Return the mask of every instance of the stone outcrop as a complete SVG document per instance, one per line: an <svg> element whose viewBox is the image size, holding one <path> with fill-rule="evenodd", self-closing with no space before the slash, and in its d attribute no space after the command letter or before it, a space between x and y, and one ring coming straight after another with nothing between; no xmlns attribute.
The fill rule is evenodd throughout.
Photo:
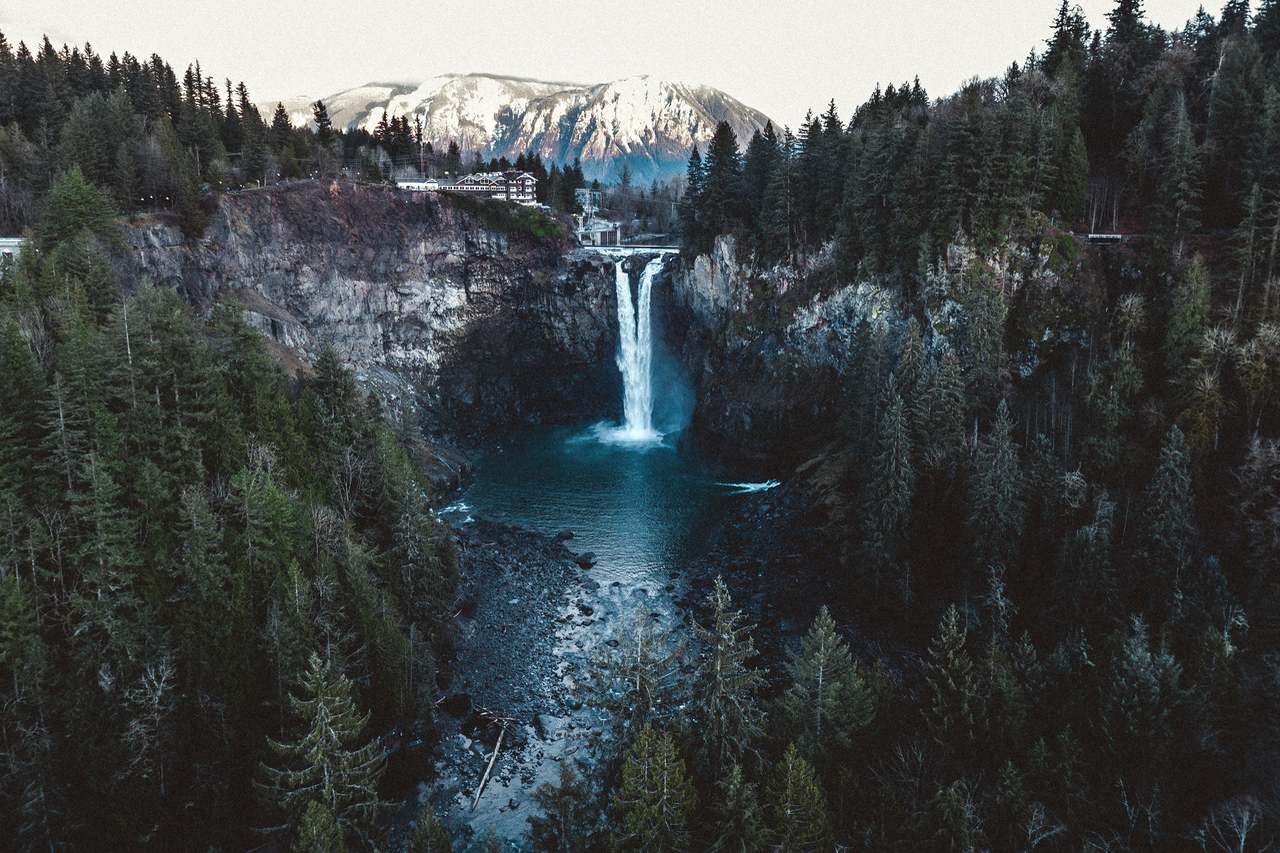
<svg viewBox="0 0 1280 853"><path fill-rule="evenodd" d="M528 209L486 207L484 203L441 196L416 197L388 188L342 183L302 182L223 195L202 237L186 241L177 227L159 219L139 219L126 229L129 255L122 277L128 286L149 278L156 286L174 287L203 312L232 299L278 348L304 366L328 343L357 371L390 371L411 381L426 409L428 425L470 439L528 422L568 420L609 411L619 396L612 361L617 335L612 260L589 252L572 252L564 224Z"/></svg>
<svg viewBox="0 0 1280 853"><path fill-rule="evenodd" d="M829 254L819 254L802 268L755 269L739 261L732 237L718 237L711 253L686 262L672 274L672 297L664 306L671 339L695 384L697 402L692 423L694 439L721 456L774 465L797 462L831 439L841 420L842 376L848 363L853 330L861 319L884 326L892 345L906 320L894 292L871 282L843 285L837 282Z"/></svg>

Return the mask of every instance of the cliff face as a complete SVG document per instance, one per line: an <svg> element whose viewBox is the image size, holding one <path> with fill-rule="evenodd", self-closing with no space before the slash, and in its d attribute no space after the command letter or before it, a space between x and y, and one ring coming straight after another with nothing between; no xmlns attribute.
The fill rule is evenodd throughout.
<svg viewBox="0 0 1280 853"><path fill-rule="evenodd" d="M733 238L718 238L711 254L697 257L674 272L667 322L680 358L694 380L697 402L692 423L695 439L721 456L775 465L799 462L815 449L834 438L843 411L842 376L848 363L853 331L862 318L882 326L893 344L906 319L893 292L871 283L837 286L830 257L820 256L803 269L754 270L738 262Z"/></svg>
<svg viewBox="0 0 1280 853"><path fill-rule="evenodd" d="M429 425L468 437L524 422L565 419L605 410L618 398L612 360L617 335L612 263L589 253L565 253L569 243L561 224L527 211L441 197L414 198L389 189L348 184L297 183L223 196L202 238L187 242L175 226L158 220L135 221L126 231L130 258L123 276L127 286L149 278L155 285L175 287L202 312L225 300L238 300L249 319L289 357L310 361L324 344L331 344L355 369L411 380L426 406Z"/></svg>

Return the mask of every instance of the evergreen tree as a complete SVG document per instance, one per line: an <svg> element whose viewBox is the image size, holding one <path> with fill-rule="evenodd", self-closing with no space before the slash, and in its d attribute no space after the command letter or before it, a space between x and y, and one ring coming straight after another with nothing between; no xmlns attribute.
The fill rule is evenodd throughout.
<svg viewBox="0 0 1280 853"><path fill-rule="evenodd" d="M889 375L882 396L882 414L875 436L875 454L871 462L864 500L864 516L867 520L868 551L876 567L876 581L878 586L881 568L891 565L905 541L915 483L915 472L912 464L910 433L902 398L898 395L894 378ZM909 597L905 586L901 591L904 601Z"/></svg>
<svg viewBox="0 0 1280 853"><path fill-rule="evenodd" d="M661 853L688 850L690 842L689 825L696 799L692 783L686 776L684 764L670 735L657 733L647 725L638 735L623 765L621 785L614 795L614 805L620 818L613 836L616 849Z"/></svg>
<svg viewBox="0 0 1280 853"><path fill-rule="evenodd" d="M934 470L951 470L962 460L965 449L964 423L965 413L964 386L959 362L953 350L947 347L924 374L923 387L916 396L912 414L914 433L914 445L925 467Z"/></svg>
<svg viewBox="0 0 1280 853"><path fill-rule="evenodd" d="M828 847L831 842L831 831L824 797L812 768L791 744L774 769L769 793L770 835L774 849L786 853L815 853Z"/></svg>
<svg viewBox="0 0 1280 853"><path fill-rule="evenodd" d="M1164 341L1165 367L1169 376L1176 379L1182 377L1188 373L1199 350L1208 326L1210 302L1210 287L1209 274L1202 257L1195 255L1172 292Z"/></svg>
<svg viewBox="0 0 1280 853"><path fill-rule="evenodd" d="M782 699L781 710L788 736L792 737L800 754L820 766L828 761L836 762L851 748L854 736L871 722L875 711L875 698L871 689L857 669L847 645L838 635L828 610L824 605L801 643L800 648L789 655L786 666L791 682Z"/></svg>
<svg viewBox="0 0 1280 853"><path fill-rule="evenodd" d="M1180 429L1175 425L1170 430L1161 449L1159 465L1146 493L1147 504L1145 530L1145 541L1148 570L1153 577L1162 579L1166 587L1147 590L1154 604L1159 603L1164 596L1171 595L1177 600L1187 579L1185 575L1192 566L1196 556L1199 536L1195 515L1189 453Z"/></svg>
<svg viewBox="0 0 1280 853"><path fill-rule="evenodd" d="M972 475L969 481L969 521L980 566L995 562L1008 562L1016 552L1024 524L1023 486L1017 447L1012 438L1012 427L1006 402L1001 401L990 432L980 443L976 452Z"/></svg>
<svg viewBox="0 0 1280 853"><path fill-rule="evenodd" d="M580 853L589 849L594 835L595 818L594 799L589 781L583 778L567 756L559 762L559 775L557 784L542 783L532 795L542 814L527 818L530 825L529 839L538 850L553 850L559 853Z"/></svg>
<svg viewBox="0 0 1280 853"><path fill-rule="evenodd" d="M322 100L318 100L312 105L314 121L316 125L316 140L321 149L327 150L332 146L334 139L332 124L326 106Z"/></svg>
<svg viewBox="0 0 1280 853"><path fill-rule="evenodd" d="M690 156L687 168L684 192L681 201L680 225L682 242L690 248L695 250L703 248L704 236L707 230L702 220L702 199L704 188L705 170L700 152L695 144Z"/></svg>
<svg viewBox="0 0 1280 853"><path fill-rule="evenodd" d="M415 820L414 831L410 847L411 853L453 853L453 848L451 840L432 807L428 804L424 804L419 810Z"/></svg>
<svg viewBox="0 0 1280 853"><path fill-rule="evenodd" d="M928 688L929 700L924 712L930 731L937 742L947 749L965 753L971 748L976 732L976 724L978 695L973 663L965 647L966 632L955 605L950 605L944 613L935 636L930 642L926 681Z"/></svg>
<svg viewBox="0 0 1280 853"><path fill-rule="evenodd" d="M272 145L277 152L284 150L290 143L293 135L292 123L287 112L282 103L277 103L270 126Z"/></svg>
<svg viewBox="0 0 1280 853"><path fill-rule="evenodd" d="M768 849L767 834L759 803L755 785L747 780L740 766L735 764L720 782L720 792L716 807L716 821L714 837L708 849L713 853L763 853Z"/></svg>
<svg viewBox="0 0 1280 853"><path fill-rule="evenodd" d="M702 644L694 677L694 710L700 743L700 756L713 775L717 775L747 755L753 754L755 740L763 731L763 716L756 699L763 680L761 674L747 663L756 655L748 624L744 624L741 612L733 609L728 587L719 576L706 602L712 613L709 626L694 624L694 633Z"/></svg>
<svg viewBox="0 0 1280 853"><path fill-rule="evenodd" d="M301 697L290 697L290 706L301 722L298 737L283 742L268 738L268 745L282 766L261 765L263 790L282 811L300 821L311 803L319 803L334 818L346 839L371 839L383 806L376 790L386 765L383 750L377 741L362 742L361 735L367 724L369 714L359 715L355 704L352 683L342 674L334 671L331 664L313 653L308 663Z"/></svg>

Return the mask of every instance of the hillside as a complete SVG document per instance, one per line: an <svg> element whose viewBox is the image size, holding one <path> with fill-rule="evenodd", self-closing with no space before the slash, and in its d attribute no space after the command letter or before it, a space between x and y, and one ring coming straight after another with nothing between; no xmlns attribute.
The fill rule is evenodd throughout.
<svg viewBox="0 0 1280 853"><path fill-rule="evenodd" d="M484 74L451 74L432 78L420 84L367 84L322 98L336 127L374 129L385 110L389 116L414 115L422 117L425 138L441 143L455 139L464 150L512 158L531 150L551 162L568 162L581 157L587 178L616 177L624 160L639 180L664 179L682 175L689 150L695 144L705 148L718 122L727 120L739 138L746 140L770 119L719 90L642 75L594 85L551 82ZM284 104L296 126L310 123L312 96L284 100ZM275 105L262 104L265 113Z"/></svg>

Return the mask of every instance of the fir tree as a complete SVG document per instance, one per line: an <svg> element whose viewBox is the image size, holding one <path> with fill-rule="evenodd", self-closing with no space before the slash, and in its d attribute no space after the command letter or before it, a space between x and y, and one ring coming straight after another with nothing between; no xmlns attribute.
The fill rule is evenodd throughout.
<svg viewBox="0 0 1280 853"><path fill-rule="evenodd" d="M559 853L582 853L590 848L595 830L595 803L589 780L583 778L571 759L566 756L559 763L559 776L556 784L542 783L532 795L542 815L528 817L530 841L540 850L553 850Z"/></svg>
<svg viewBox="0 0 1280 853"><path fill-rule="evenodd" d="M689 850L689 825L696 799L692 783L686 776L683 762L670 735L657 733L647 725L638 735L623 765L621 785L614 796L614 804L620 819L613 836L616 849L661 853Z"/></svg>
<svg viewBox="0 0 1280 853"><path fill-rule="evenodd" d="M713 853L764 853L768 848L767 833L762 815L755 784L747 780L740 766L735 764L719 783L720 791L716 806L716 822L714 836L708 849Z"/></svg>
<svg viewBox="0 0 1280 853"><path fill-rule="evenodd" d="M312 105L314 121L316 125L316 141L321 148L326 150L330 148L334 140L332 125L326 106L322 100L318 100Z"/></svg>
<svg viewBox="0 0 1280 853"><path fill-rule="evenodd" d="M318 801L309 801L298 825L297 836L291 849L296 853L340 853L348 849L334 815L324 804Z"/></svg>
<svg viewBox="0 0 1280 853"><path fill-rule="evenodd" d="M1001 400L990 433L979 443L969 484L969 520L980 566L994 561L1007 562L1015 553L1024 527L1024 507L1022 477L1007 404Z"/></svg>
<svg viewBox="0 0 1280 853"><path fill-rule="evenodd" d="M929 646L929 658L926 678L929 700L924 712L931 734L944 748L964 753L970 748L975 738L978 695L973 663L965 647L966 632L955 605L950 605L944 613L936 633Z"/></svg>
<svg viewBox="0 0 1280 853"><path fill-rule="evenodd" d="M873 692L857 669L847 645L838 635L828 609L823 606L798 649L788 656L786 667L791 682L782 699L781 710L788 736L794 738L798 751L810 761L822 765L827 760L835 762L850 749L856 734L871 722L876 707Z"/></svg>
<svg viewBox="0 0 1280 853"><path fill-rule="evenodd" d="M419 810L415 820L414 831L410 847L411 853L453 853L453 848L451 840L432 807L428 804L424 804Z"/></svg>
<svg viewBox="0 0 1280 853"><path fill-rule="evenodd" d="M263 790L279 808L299 821L311 803L318 803L331 814L347 839L370 839L376 827L376 819L383 806L376 790L386 765L383 750L376 740L364 742L361 738L369 716L357 713L352 684L344 675L333 670L331 664L313 653L308 663L301 697L290 697L290 706L301 722L300 734L292 740L278 741L268 738L268 745L282 766L261 765Z"/></svg>
<svg viewBox="0 0 1280 853"><path fill-rule="evenodd" d="M816 853L827 848L831 842L831 831L824 797L811 766L800 755L795 746L791 744L775 767L769 793L770 833L773 849L785 853Z"/></svg>
<svg viewBox="0 0 1280 853"><path fill-rule="evenodd" d="M714 775L753 753L755 740L763 731L763 716L757 701L757 694L762 684L762 675L747 663L756 655L748 624L743 624L742 613L733 609L729 591L722 578L718 577L706 603L712 614L709 626L694 625L695 634L703 646L698 656L694 685L694 705L700 742L700 756Z"/></svg>

